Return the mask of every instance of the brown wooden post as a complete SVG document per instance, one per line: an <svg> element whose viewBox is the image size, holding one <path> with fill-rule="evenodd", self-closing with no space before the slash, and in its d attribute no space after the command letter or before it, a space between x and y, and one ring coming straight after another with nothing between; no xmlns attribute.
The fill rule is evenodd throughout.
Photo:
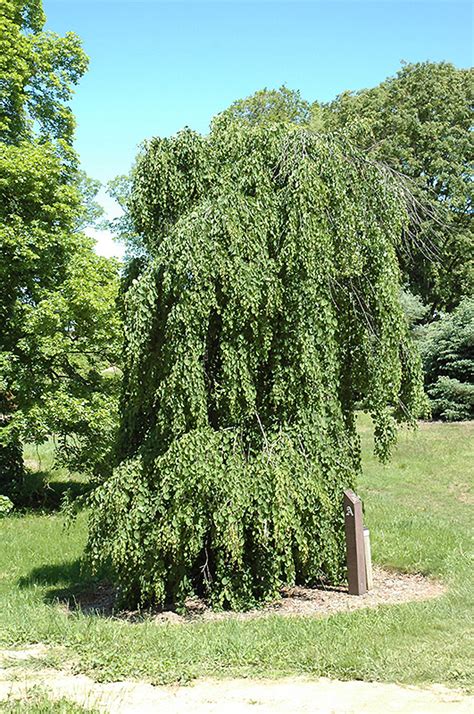
<svg viewBox="0 0 474 714"><path fill-rule="evenodd" d="M344 491L344 507L347 562L349 593L356 595L362 595L367 592L367 587L365 561L365 550L363 524L362 503L360 498L351 490Z"/></svg>

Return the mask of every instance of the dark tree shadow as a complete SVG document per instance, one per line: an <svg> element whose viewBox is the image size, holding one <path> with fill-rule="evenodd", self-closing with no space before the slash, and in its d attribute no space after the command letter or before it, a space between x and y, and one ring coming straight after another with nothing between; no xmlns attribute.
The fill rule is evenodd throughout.
<svg viewBox="0 0 474 714"><path fill-rule="evenodd" d="M27 471L18 485L15 492L12 497L17 506L26 510L40 510L49 512L59 510L67 497L69 501L73 501L82 496L86 495L91 489L90 483L66 479L62 481L51 481L50 473L46 471Z"/></svg>
<svg viewBox="0 0 474 714"><path fill-rule="evenodd" d="M18 582L19 588L26 588L38 585L56 585L61 583L76 584L90 579L90 573L87 573L81 558L76 559L53 564L49 563L34 568L27 576L21 577Z"/></svg>
<svg viewBox="0 0 474 714"><path fill-rule="evenodd" d="M111 617L124 619L130 622L141 622L150 616L154 617L159 616L169 617L178 612L177 608L171 603L166 603L161 607L154 607L142 609L123 609L120 605L117 588L112 585L113 580L112 573L104 569L96 574L92 574L83 558L79 558L54 564L48 563L31 570L29 574L18 580L18 586L23 589L39 586L44 588L43 600L47 603L57 605L68 613L80 613L88 616ZM285 598L296 598L300 600L313 600L316 591L329 591L347 593L347 586L336 585L332 586L319 582L310 586L297 585L281 589L282 602ZM185 617L182 621L198 619L208 608L208 604L200 598L192 598L186 603L185 611L179 610L180 616Z"/></svg>
<svg viewBox="0 0 474 714"><path fill-rule="evenodd" d="M109 616L114 612L117 596L116 588L112 586L107 578L108 574L105 570L93 575L83 560L79 558L54 564L49 563L35 568L27 575L18 580L18 586L23 589L38 586L46 587L43 598L44 602L51 604L58 604L67 610L72 612L79 611L85 614L99 614Z"/></svg>

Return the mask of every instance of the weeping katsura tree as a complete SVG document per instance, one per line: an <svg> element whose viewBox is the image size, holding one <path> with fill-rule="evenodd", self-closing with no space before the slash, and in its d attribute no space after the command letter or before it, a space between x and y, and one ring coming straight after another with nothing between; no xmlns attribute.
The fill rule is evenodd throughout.
<svg viewBox="0 0 474 714"><path fill-rule="evenodd" d="M355 427L355 404L362 399L374 420L377 453L386 458L399 421L414 421L422 396L418 361L412 350L399 300L400 277L395 250L407 220L403 189L382 166L371 164L338 140L319 136L300 127L252 126L221 116L205 138L187 129L170 139L151 139L137 161L131 201L132 216L148 255L129 278L126 296L125 372L115 470L94 493L88 552L94 564L111 563L126 601L145 604L182 601L190 594L205 596L214 607L245 608L274 596L283 584L338 583L345 577L342 498L344 488L353 487L360 469L360 449Z"/></svg>

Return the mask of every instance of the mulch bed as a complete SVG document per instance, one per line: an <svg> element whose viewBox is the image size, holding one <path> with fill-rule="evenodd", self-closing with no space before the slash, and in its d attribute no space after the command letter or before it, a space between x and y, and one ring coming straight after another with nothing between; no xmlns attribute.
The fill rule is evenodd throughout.
<svg viewBox="0 0 474 714"><path fill-rule="evenodd" d="M424 600L441 596L445 591L444 586L439 582L418 574L406 574L375 567L373 574L374 588L362 596L350 595L345 586L337 587L324 586L308 588L298 586L281 589L281 598L265 605L261 608L243 612L215 611L208 607L204 601L198 598L190 598L185 602L186 609L184 614L179 614L174 609L165 608L159 611L137 611L119 610L115 608L116 592L114 588L107 584L98 585L94 590L76 594L73 598L65 598L60 601L68 612L80 610L84 613L103 615L124 621L152 620L158 624L167 623L184 623L235 619L242 620L266 617L270 615L325 617L334 613L390 604L396 604Z"/></svg>

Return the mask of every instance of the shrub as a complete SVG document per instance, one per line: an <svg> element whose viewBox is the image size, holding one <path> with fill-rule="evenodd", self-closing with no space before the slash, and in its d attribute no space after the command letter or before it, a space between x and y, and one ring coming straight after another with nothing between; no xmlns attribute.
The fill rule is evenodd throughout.
<svg viewBox="0 0 474 714"><path fill-rule="evenodd" d="M428 387L428 392L432 406L432 415L446 421L454 421L467 420L472 418L474 413L474 384L462 382L445 376L440 376L436 382Z"/></svg>
<svg viewBox="0 0 474 714"><path fill-rule="evenodd" d="M0 517L3 516L7 515L13 510L14 506L12 502L8 497L4 495L0 495Z"/></svg>
<svg viewBox="0 0 474 714"><path fill-rule="evenodd" d="M423 328L420 344L424 366L426 390L431 402L433 416L448 421L470 419L474 417L474 299L466 297L452 313L443 315L440 319Z"/></svg>

